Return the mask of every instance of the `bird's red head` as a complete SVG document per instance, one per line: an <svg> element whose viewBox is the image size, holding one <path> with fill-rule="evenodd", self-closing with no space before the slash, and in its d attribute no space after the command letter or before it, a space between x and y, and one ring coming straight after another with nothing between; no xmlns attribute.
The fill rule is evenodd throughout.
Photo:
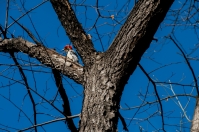
<svg viewBox="0 0 199 132"><path fill-rule="evenodd" d="M66 45L64 48L64 50L72 50L72 46L70 45Z"/></svg>

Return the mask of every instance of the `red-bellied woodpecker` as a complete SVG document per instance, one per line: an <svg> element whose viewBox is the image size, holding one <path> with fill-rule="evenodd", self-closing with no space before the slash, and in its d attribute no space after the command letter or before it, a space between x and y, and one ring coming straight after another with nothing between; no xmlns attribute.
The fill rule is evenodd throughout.
<svg viewBox="0 0 199 132"><path fill-rule="evenodd" d="M78 64L78 57L75 51L73 49L72 51L72 46L68 45L66 45L63 50L68 53L67 54L66 56L68 56L66 57L72 60L73 62L77 62Z"/></svg>

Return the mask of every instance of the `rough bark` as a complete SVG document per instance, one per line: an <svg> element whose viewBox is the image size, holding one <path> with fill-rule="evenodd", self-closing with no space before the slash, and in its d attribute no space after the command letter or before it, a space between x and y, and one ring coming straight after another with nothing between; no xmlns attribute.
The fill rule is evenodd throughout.
<svg viewBox="0 0 199 132"><path fill-rule="evenodd" d="M46 47L36 45L21 38L15 38L11 39L4 39L0 44L0 52L22 52L27 54L31 57L33 57L40 61L41 63L59 71L60 72L65 75L72 79L78 83L82 84L83 82L83 68L80 64L74 63L71 60L67 59L66 58L66 57L61 55L54 50L46 48Z"/></svg>
<svg viewBox="0 0 199 132"><path fill-rule="evenodd" d="M50 0L54 9L56 12L60 21L66 32L66 33L72 42L75 47L77 51L81 57L85 65L90 65L94 62L92 62L92 58L89 56L95 56L95 52L96 52L93 46L93 44L92 42L87 35L82 27L82 26L78 21L72 8L68 0Z"/></svg>
<svg viewBox="0 0 199 132"><path fill-rule="evenodd" d="M174 0L140 0L133 9L130 14L127 20L118 33L110 47L107 51L104 56L109 57L109 61L111 64L111 66L117 68L118 74L123 74L124 77L129 77L131 73L132 74L141 58L143 54L148 48L149 47L154 35L158 28L161 22L162 22ZM121 72L123 69L123 73ZM125 78L125 82L127 81ZM127 71L129 72L124 72Z"/></svg>
<svg viewBox="0 0 199 132"><path fill-rule="evenodd" d="M141 58L141 57L149 46L158 27L164 18L174 0L139 0L139 1L131 12L126 22L121 29L109 49L104 53L97 53L93 47L91 40L87 36L77 19L70 4L67 0L51 0L52 5L58 16L60 21L81 57L84 63L84 69L79 65L65 60L65 58L54 51L41 46L38 47L22 39L4 40L0 45L0 51L7 52L10 50L18 52L19 51L26 53L30 56L37 58L40 62L57 70L68 76L84 86L84 98L83 105L79 127L79 132L113 132L117 131L118 113L118 108L123 89L131 74L132 74Z"/></svg>
<svg viewBox="0 0 199 132"><path fill-rule="evenodd" d="M114 132L117 130L118 114L118 108L123 89L129 78L131 74L132 74L141 58L141 57L149 46L158 27L165 17L167 12L172 4L174 0L141 0L131 12L129 17L124 25L119 32L116 38L108 51L102 54L97 55L95 59L94 64L90 68L85 67L85 82L84 86L85 88L84 95L85 95L81 117L80 128L79 132L92 132L99 131L97 132L110 131Z"/></svg>
<svg viewBox="0 0 199 132"><path fill-rule="evenodd" d="M191 132L199 132L199 98L197 98L197 100L194 114L191 128Z"/></svg>
<svg viewBox="0 0 199 132"><path fill-rule="evenodd" d="M116 131L117 129L118 113L118 108L122 90L123 88L119 86L120 82L116 83L117 79L113 77L115 73L112 73L110 68L108 69L106 68L107 64L103 63L104 59L103 59L98 55L94 65L93 65L91 69L85 71L85 79L86 81L84 95L85 95L84 100L83 107L81 115L81 121L79 125L80 127L80 132L93 132L112 131Z"/></svg>

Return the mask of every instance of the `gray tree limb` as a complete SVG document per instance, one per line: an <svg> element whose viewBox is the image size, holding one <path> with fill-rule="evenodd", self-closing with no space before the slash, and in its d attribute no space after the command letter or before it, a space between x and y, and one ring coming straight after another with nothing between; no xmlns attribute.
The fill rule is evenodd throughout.
<svg viewBox="0 0 199 132"><path fill-rule="evenodd" d="M15 38L11 39L5 39L1 42L0 43L0 52L22 52L27 54L31 57L33 57L40 61L41 63L59 71L61 73L67 76L75 81L80 84L84 83L83 82L83 68L80 64L72 62L72 61L61 55L55 51L51 49L49 49L43 46L39 46L25 40L21 38Z"/></svg>
<svg viewBox="0 0 199 132"><path fill-rule="evenodd" d="M118 69L118 71L122 70L125 71L123 72L128 71L128 77L132 74L145 51L149 48L150 44L153 39L153 37L157 30L161 22L162 22L174 0L139 0L131 12L127 20L118 33L110 47L107 51L104 56L108 57L110 64L110 65L114 66L117 65ZM126 76L125 74L122 75Z"/></svg>
<svg viewBox="0 0 199 132"><path fill-rule="evenodd" d="M60 21L66 32L66 33L72 42L75 47L77 51L81 57L85 65L88 65L93 63L92 61L92 57L95 57L95 54L96 52L93 46L93 44L92 42L87 35L82 27L82 26L78 21L72 8L68 0L50 0L51 3L54 9L57 14Z"/></svg>

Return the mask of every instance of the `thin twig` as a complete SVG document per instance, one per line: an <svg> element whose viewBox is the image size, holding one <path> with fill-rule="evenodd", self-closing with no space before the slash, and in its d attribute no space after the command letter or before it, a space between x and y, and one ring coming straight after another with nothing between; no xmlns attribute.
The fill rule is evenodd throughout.
<svg viewBox="0 0 199 132"><path fill-rule="evenodd" d="M18 18L15 20L18 21L22 18L29 13L43 4L48 1L50 0L46 0L44 1L38 5L34 7L22 15ZM11 27L15 22L14 20L14 22L10 24L7 28L7 29Z"/></svg>
<svg viewBox="0 0 199 132"><path fill-rule="evenodd" d="M37 41L37 40L31 32L26 28L18 22L12 17L10 18L14 20L12 21L15 21L20 27L26 31L26 32L33 40L37 45L41 45L41 43Z"/></svg>
<svg viewBox="0 0 199 132"><path fill-rule="evenodd" d="M123 128L125 131L129 131L127 127L126 123L124 119L120 113L119 111L118 114L118 115L122 123L123 127Z"/></svg>
<svg viewBox="0 0 199 132"><path fill-rule="evenodd" d="M175 97L180 107L184 114L186 119L190 122L193 122L188 118L186 113L179 100L177 96ZM173 94L176 95L173 89L171 84L170 84L170 88ZM170 82L170 80L168 81Z"/></svg>
<svg viewBox="0 0 199 132"><path fill-rule="evenodd" d="M139 63L138 65L143 72L147 77L152 84L154 88L156 95L157 96L160 107L161 114L160 112L162 119L162 125L163 129L162 127L163 131L165 131L166 132L164 128L164 122L163 109L160 97L159 96L155 82L154 82L144 69Z"/></svg>
<svg viewBox="0 0 199 132"><path fill-rule="evenodd" d="M5 33L7 33L7 29L8 21L9 9L10 0L7 0L6 15L5 22Z"/></svg>
<svg viewBox="0 0 199 132"><path fill-rule="evenodd" d="M147 102L140 106L141 105L137 106L125 108L123 108L120 106L121 111L122 110L130 110L142 107L148 105L155 104L153 103L157 103L160 101L157 100L152 102ZM188 96L196 99L197 97L190 94L177 94L175 95L166 97L161 99L161 101L170 99L171 98L175 98L177 96Z"/></svg>
<svg viewBox="0 0 199 132"><path fill-rule="evenodd" d="M55 79L56 85L58 89L59 94L60 94L62 99L64 103L63 106L64 110L63 112L66 117L69 116L71 116L70 104L69 103L68 97L63 86L62 79L61 75L60 74L57 70L53 69L52 68L52 72L53 74ZM77 129L72 119L70 118L66 118L66 121L69 129L73 132L77 132Z"/></svg>
<svg viewBox="0 0 199 132"><path fill-rule="evenodd" d="M190 63L185 54L176 42L170 35L169 37L171 41L172 39L172 41L180 51L182 54L191 72L194 79L195 84L197 93L198 97L199 95L199 91L197 79L194 71Z"/></svg>
<svg viewBox="0 0 199 132"><path fill-rule="evenodd" d="M20 65L15 57L13 52L11 53L10 54L13 60L17 66L21 75L24 82L29 96L32 103L34 114L34 123L36 126L37 122L37 118L36 113L37 115L36 109L36 105L32 95L29 89L29 85L26 77ZM36 132L37 132L37 127L34 127Z"/></svg>
<svg viewBox="0 0 199 132"><path fill-rule="evenodd" d="M35 125L32 126L18 131L19 132L25 131L35 127L46 125L51 123L59 121L66 120L65 116L64 118L61 118L53 120L39 124Z"/></svg>

